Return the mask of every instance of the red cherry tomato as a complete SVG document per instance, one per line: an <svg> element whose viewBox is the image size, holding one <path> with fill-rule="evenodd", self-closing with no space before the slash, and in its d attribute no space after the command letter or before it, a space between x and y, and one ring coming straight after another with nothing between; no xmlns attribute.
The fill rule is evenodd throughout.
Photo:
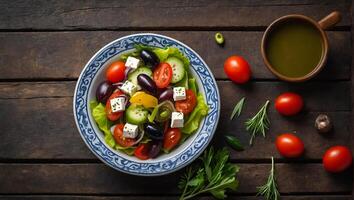
<svg viewBox="0 0 354 200"><path fill-rule="evenodd" d="M123 131L124 125L122 124L117 124L114 130L113 136L116 142L120 145L124 147L129 147L134 145L136 141L135 139L129 138L125 138L123 135Z"/></svg>
<svg viewBox="0 0 354 200"><path fill-rule="evenodd" d="M304 145L301 139L298 137L290 133L286 133L277 137L276 142L276 146L279 152L282 156L290 158L299 157L304 151Z"/></svg>
<svg viewBox="0 0 354 200"><path fill-rule="evenodd" d="M106 76L107 80L111 82L111 83L115 83L123 81L123 80L125 76L125 72L126 66L125 68L125 63L121 61L115 61L117 62L113 62L108 68L106 72Z"/></svg>
<svg viewBox="0 0 354 200"><path fill-rule="evenodd" d="M149 156L150 146L149 144L141 144L135 149L134 154L137 158L138 158L142 160L146 160L150 158Z"/></svg>
<svg viewBox="0 0 354 200"><path fill-rule="evenodd" d="M169 151L170 150L174 148L179 142L181 138L181 131L177 128L169 128L166 132L164 136L164 139L163 148Z"/></svg>
<svg viewBox="0 0 354 200"><path fill-rule="evenodd" d="M288 116L294 115L300 112L303 106L303 100L301 96L295 93L290 92L286 92L278 96L276 100L275 101L275 107L278 112L283 115Z"/></svg>
<svg viewBox="0 0 354 200"><path fill-rule="evenodd" d="M160 63L156 69L154 70L153 74L153 78L155 82L157 87L160 88L165 88L171 83L172 77L172 67L167 63Z"/></svg>
<svg viewBox="0 0 354 200"><path fill-rule="evenodd" d="M247 61L243 58L239 56L233 55L235 56L230 56L229 59L228 57L224 63L224 70L226 74L233 82L243 84L241 83L245 83L250 79L251 73L250 67Z"/></svg>
<svg viewBox="0 0 354 200"><path fill-rule="evenodd" d="M351 152L347 147L343 146L333 146L326 151L323 157L323 164L325 169L329 172L335 172L333 173L341 172L347 169L352 163L352 156Z"/></svg>
<svg viewBox="0 0 354 200"><path fill-rule="evenodd" d="M197 103L197 98L193 91L189 89L187 90L186 91L186 100L176 101L175 106L177 111L182 112L184 114L188 114L193 111Z"/></svg>
<svg viewBox="0 0 354 200"><path fill-rule="evenodd" d="M122 116L123 112L112 112L110 100L116 98L121 95L124 94L119 90L118 90L112 94L109 98L106 103L106 114L107 118L111 121L115 121L119 119Z"/></svg>

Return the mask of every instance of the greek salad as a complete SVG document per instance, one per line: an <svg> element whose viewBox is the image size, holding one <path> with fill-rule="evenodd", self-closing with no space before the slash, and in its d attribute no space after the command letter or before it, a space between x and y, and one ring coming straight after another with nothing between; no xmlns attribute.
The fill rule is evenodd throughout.
<svg viewBox="0 0 354 200"><path fill-rule="evenodd" d="M203 95L199 92L196 80L190 72L190 63L187 57L176 47L159 48L146 46L138 44L133 51L122 55L116 60L110 64L105 73L106 80L99 84L96 90L96 100L91 101L90 104L92 115L100 130L104 133L104 137L106 144L129 155L133 155L142 160L154 158L163 153L168 153L186 140L192 134L198 129L201 121L208 112L208 107L204 99Z"/></svg>

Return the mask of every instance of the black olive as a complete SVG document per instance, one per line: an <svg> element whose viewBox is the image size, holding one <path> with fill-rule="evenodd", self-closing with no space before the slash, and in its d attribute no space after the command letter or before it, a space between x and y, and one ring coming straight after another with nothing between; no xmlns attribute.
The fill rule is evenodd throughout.
<svg viewBox="0 0 354 200"><path fill-rule="evenodd" d="M158 140L159 141L153 141L151 144L149 153L149 157L152 158L156 158L159 154L162 148L162 141Z"/></svg>
<svg viewBox="0 0 354 200"><path fill-rule="evenodd" d="M173 92L172 88L169 88L160 93L159 98L158 97L159 102L161 102L167 100L173 101Z"/></svg>
<svg viewBox="0 0 354 200"><path fill-rule="evenodd" d="M113 88L112 84L107 81L104 81L100 83L96 90L96 97L98 101L104 104L106 104L106 102L113 92L114 88Z"/></svg>
<svg viewBox="0 0 354 200"><path fill-rule="evenodd" d="M155 124L151 123L147 123L144 128L145 132L150 138L158 140L162 140L163 138L163 129L159 126Z"/></svg>
<svg viewBox="0 0 354 200"><path fill-rule="evenodd" d="M145 65L149 66L153 68L154 68L158 65L160 61L159 59L154 52L147 50L143 50L140 52L140 56L143 61L144 61Z"/></svg>
<svg viewBox="0 0 354 200"><path fill-rule="evenodd" d="M157 87L155 83L148 75L144 74L140 74L139 76L138 74L137 80L138 84L145 90L153 94L155 94L157 90Z"/></svg>

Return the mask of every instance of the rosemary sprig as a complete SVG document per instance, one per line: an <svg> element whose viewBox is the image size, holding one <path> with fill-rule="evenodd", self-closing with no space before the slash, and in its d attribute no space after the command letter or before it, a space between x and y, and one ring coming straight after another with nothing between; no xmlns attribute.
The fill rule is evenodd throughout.
<svg viewBox="0 0 354 200"><path fill-rule="evenodd" d="M230 121L231 120L233 119L236 114L238 118L239 117L241 113L244 103L245 97L243 97L235 106L230 117Z"/></svg>
<svg viewBox="0 0 354 200"><path fill-rule="evenodd" d="M269 100L266 101L266 102L258 112L255 116L245 122L247 132L248 131L250 131L251 135L250 141L250 145L254 144L253 143L253 140L256 136L258 134L262 134L264 138L265 136L265 131L269 129L270 122L267 115L267 109L269 102Z"/></svg>
<svg viewBox="0 0 354 200"><path fill-rule="evenodd" d="M274 159L275 158L271 157L272 164L269 176L268 177L267 182L265 185L258 187L257 186L258 191L257 196L259 195L263 196L266 200L278 200L280 196L280 195L277 188L275 173L274 164Z"/></svg>

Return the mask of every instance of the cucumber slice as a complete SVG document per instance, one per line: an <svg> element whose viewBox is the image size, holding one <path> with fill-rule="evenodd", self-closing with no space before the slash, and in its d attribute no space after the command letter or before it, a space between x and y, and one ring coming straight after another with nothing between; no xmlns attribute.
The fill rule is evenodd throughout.
<svg viewBox="0 0 354 200"><path fill-rule="evenodd" d="M126 119L129 123L137 125L142 124L146 122L148 117L148 112L143 106L134 104L131 104L128 108L125 113L126 115Z"/></svg>
<svg viewBox="0 0 354 200"><path fill-rule="evenodd" d="M185 74L185 71L183 62L179 59L175 57L170 57L164 62L167 62L172 67L172 71L173 73L171 83L176 83L182 80Z"/></svg>
<svg viewBox="0 0 354 200"><path fill-rule="evenodd" d="M138 85L137 80L137 76L141 74L145 74L151 77L152 77L152 72L150 68L144 67L140 67L138 68L128 75L128 80L136 85Z"/></svg>

